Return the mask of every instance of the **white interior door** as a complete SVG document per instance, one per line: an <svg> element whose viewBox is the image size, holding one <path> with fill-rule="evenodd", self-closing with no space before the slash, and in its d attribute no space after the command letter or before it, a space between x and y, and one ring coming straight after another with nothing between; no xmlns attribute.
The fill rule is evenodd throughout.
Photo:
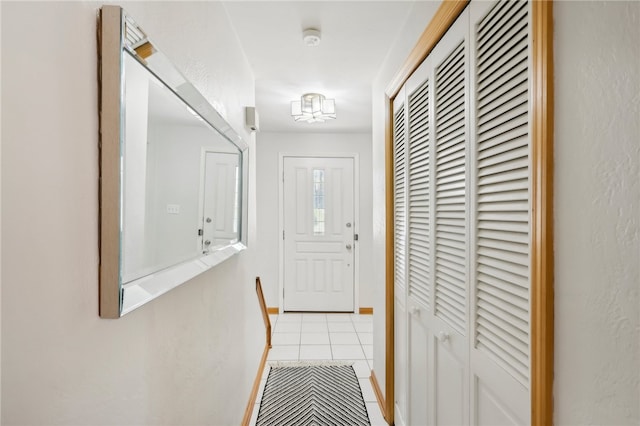
<svg viewBox="0 0 640 426"><path fill-rule="evenodd" d="M406 152L407 148L407 133L405 125L406 121L405 92L403 88L394 101L393 107L394 115L394 129L393 138L394 162L393 166L394 180L394 361L395 366L394 383L394 419L397 426L407 425L408 389L409 374L407 345L408 345L406 304L407 300L406 272L407 205L407 178L406 174L407 164Z"/></svg>
<svg viewBox="0 0 640 426"><path fill-rule="evenodd" d="M469 25L468 12L460 16L431 53L433 90L432 102L434 119L432 133L433 141L432 178L433 222L432 299L430 348L432 352L433 407L432 418L433 424L444 425L456 425L469 424L469 342L469 190L468 186L469 128L468 44L467 39Z"/></svg>
<svg viewBox="0 0 640 426"><path fill-rule="evenodd" d="M284 271L284 311L307 311L354 312L354 253L355 249L354 238L354 158L284 157L283 177Z"/></svg>
<svg viewBox="0 0 640 426"><path fill-rule="evenodd" d="M470 7L472 28L471 35L471 90L472 120L476 124L471 134L475 157L471 163L473 188L471 207L475 234L471 246L471 256L475 261L471 266L471 337L470 346L471 424L517 425L530 423L530 281L531 143L530 130L531 22L531 2L500 2L472 2Z"/></svg>
<svg viewBox="0 0 640 426"><path fill-rule="evenodd" d="M432 406L433 394L433 378L430 372L432 327L431 278L433 250L430 243L432 233L431 224L432 205L430 184L431 180L431 138L432 122L430 117L432 93L431 60L427 58L406 83L407 101L407 131L408 135L407 160L407 178L409 182L407 193L407 262L408 341L409 393L407 413L408 417L407 423L413 425L425 425L430 423L429 413L433 412Z"/></svg>
<svg viewBox="0 0 640 426"><path fill-rule="evenodd" d="M218 246L226 245L238 239L238 225L237 218L239 179L239 158L237 154L214 152L205 152L203 184L202 243L204 252Z"/></svg>

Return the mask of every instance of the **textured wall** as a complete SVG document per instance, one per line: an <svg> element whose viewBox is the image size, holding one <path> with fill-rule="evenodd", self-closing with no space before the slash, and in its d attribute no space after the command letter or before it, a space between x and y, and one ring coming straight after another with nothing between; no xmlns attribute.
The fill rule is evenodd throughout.
<svg viewBox="0 0 640 426"><path fill-rule="evenodd" d="M279 285L279 237L278 174L280 153L299 155L317 155L321 153L359 153L359 172L360 186L359 197L360 209L359 240L358 244L360 265L359 270L359 307L371 307L373 302L371 284L371 217L372 213L371 196L371 135L366 133L344 134L330 134L260 133L257 137L257 204L259 213L258 222L258 239L260 243L257 256L257 269L264 289L267 306L274 307L279 305L278 291Z"/></svg>
<svg viewBox="0 0 640 426"><path fill-rule="evenodd" d="M264 332L254 289L253 250L250 249L120 319L106 321L98 317L98 130L96 54L96 2L32 3L2 2L2 371L2 424L124 425L129 424L195 424L236 425L240 423L264 343ZM220 106L235 129L251 140L243 128L244 105L254 105L254 78L233 34L222 5L215 2L183 3L131 3L125 6L159 46L213 103ZM255 213L250 214L250 243L255 241ZM256 198L252 189L250 204Z"/></svg>
<svg viewBox="0 0 640 426"><path fill-rule="evenodd" d="M555 153L556 157L555 209L556 283L555 424L638 424L640 401L640 298L640 15L640 2L627 2L559 2L555 3L556 119Z"/></svg>

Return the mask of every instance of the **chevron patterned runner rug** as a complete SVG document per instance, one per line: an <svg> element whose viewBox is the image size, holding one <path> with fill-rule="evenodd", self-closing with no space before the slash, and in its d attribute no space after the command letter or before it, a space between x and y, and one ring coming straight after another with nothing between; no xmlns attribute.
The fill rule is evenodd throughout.
<svg viewBox="0 0 640 426"><path fill-rule="evenodd" d="M370 426L366 407L355 371L351 365L303 365L289 366L277 365L271 367L264 390L255 426L320 426L331 425Z"/></svg>

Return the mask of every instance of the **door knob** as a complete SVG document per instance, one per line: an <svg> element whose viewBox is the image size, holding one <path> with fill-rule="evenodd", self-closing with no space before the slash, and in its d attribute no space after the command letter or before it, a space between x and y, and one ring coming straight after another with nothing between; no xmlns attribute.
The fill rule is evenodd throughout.
<svg viewBox="0 0 640 426"><path fill-rule="evenodd" d="M211 241L210 240L206 240L204 243L206 247L207 246L211 244Z"/></svg>
<svg viewBox="0 0 640 426"><path fill-rule="evenodd" d="M410 310L411 315L415 316L419 316L420 314L420 310L419 308L414 306Z"/></svg>
<svg viewBox="0 0 640 426"><path fill-rule="evenodd" d="M444 332L445 331L441 331L438 335L437 337L439 341L443 343L449 340L450 336L449 334Z"/></svg>
<svg viewBox="0 0 640 426"><path fill-rule="evenodd" d="M209 223L213 222L212 221L212 219L208 217L207 219L206 217L206 222Z"/></svg>
<svg viewBox="0 0 640 426"><path fill-rule="evenodd" d="M351 250L352 249L352 245L350 244L346 244L346 248L347 250Z"/></svg>

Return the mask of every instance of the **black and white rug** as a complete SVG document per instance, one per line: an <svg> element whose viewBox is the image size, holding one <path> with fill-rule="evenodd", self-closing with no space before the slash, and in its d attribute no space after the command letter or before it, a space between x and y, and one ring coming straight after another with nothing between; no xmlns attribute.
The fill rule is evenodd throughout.
<svg viewBox="0 0 640 426"><path fill-rule="evenodd" d="M281 364L271 366L261 401L256 426L299 426L307 425L320 426L331 425L370 426L366 407L355 371L351 365L328 365L324 364L292 365Z"/></svg>

